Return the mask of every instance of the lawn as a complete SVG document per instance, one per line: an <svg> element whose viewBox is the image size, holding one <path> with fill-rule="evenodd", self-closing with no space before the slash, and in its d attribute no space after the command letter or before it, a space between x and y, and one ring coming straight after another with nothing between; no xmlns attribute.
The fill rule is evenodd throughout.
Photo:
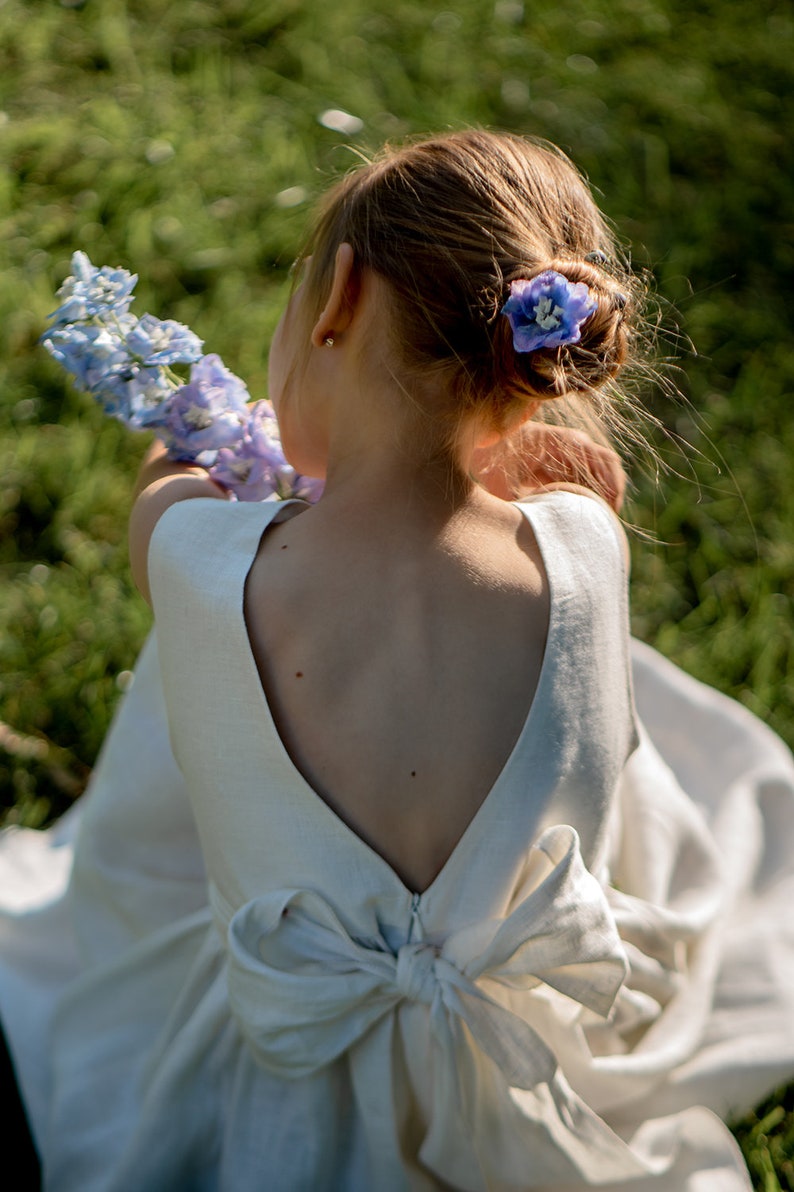
<svg viewBox="0 0 794 1192"><path fill-rule="evenodd" d="M788 3L661 0L451 1L343 0L328 6L290 0L97 0L36 3L4 0L0 33L0 803L17 823L43 825L81 792L150 620L127 575L125 536L130 484L146 442L108 420L69 387L37 342L74 248L140 274L138 308L186 322L261 396L265 391L267 351L311 201L334 177L387 138L480 124L543 136L560 144L588 174L639 268L650 272L660 323L659 354L673 361L677 398L661 387L645 395L660 428L651 434L664 468L647 456L631 461L634 631L688 670L745 703L794 746L794 517L792 392L794 376L790 281L793 262L794 13ZM789 1089L738 1128L760 1190L794 1189L794 1107Z"/></svg>

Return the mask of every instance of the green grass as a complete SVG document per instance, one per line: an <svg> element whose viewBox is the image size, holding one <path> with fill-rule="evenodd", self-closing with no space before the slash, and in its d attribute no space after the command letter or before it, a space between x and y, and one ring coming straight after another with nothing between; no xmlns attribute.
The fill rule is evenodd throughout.
<svg viewBox="0 0 794 1192"><path fill-rule="evenodd" d="M792 393L794 374L789 282L794 256L792 176L794 13L776 1L584 0L580 3L376 0L317 5L290 0L162 0L26 3L4 0L0 25L0 688L0 802L11 819L40 825L64 809L83 787L149 620L127 573L125 538L130 482L144 446L73 393L36 343L74 248L140 273L138 308L187 322L262 395L268 346L310 200L364 151L391 137L477 123L541 135L559 142L587 172L641 267L651 270L668 331L661 350L678 354L684 403L651 393L648 403L669 434L657 442L673 471L657 482L637 463L630 519L644 532L634 543L634 630L687 669L744 702L794 745L794 517ZM759 1189L793 1189L794 1118L790 1091L781 1093L738 1129ZM345 108L364 122L351 140L318 124L326 108ZM306 197L294 206L281 206L278 195L297 186Z"/></svg>

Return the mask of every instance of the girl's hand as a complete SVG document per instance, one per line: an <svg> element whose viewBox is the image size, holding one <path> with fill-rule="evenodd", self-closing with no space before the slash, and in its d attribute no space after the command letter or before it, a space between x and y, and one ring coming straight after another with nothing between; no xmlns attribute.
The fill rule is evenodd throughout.
<svg viewBox="0 0 794 1192"><path fill-rule="evenodd" d="M494 447L476 449L472 461L473 476L492 494L506 500L514 500L538 491L571 485L589 490L605 500L617 514L622 506L626 484L626 477L619 457L614 450L596 443L583 431L528 421L516 433Z"/></svg>

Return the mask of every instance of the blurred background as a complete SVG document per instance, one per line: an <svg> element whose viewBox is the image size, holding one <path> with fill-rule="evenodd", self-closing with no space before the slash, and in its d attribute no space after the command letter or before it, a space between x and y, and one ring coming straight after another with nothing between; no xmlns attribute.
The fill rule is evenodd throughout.
<svg viewBox="0 0 794 1192"><path fill-rule="evenodd" d="M794 745L794 461L792 299L794 10L788 0L531 0L368 0L337 0L326 6L303 0L0 0L0 805L7 821L44 825L82 791L150 620L127 575L125 532L131 482L147 441L114 424L75 391L37 343L74 250L140 274L135 310L186 322L247 381L253 397L265 396L267 350L312 201L338 175L387 139L477 124L539 135L559 143L586 173L639 268L650 271L662 316L660 356L674 358L680 399L649 391L646 403L665 429L654 437L667 470L641 458L631 464L634 631L688 670L739 699ZM760 1189L793 1188L791 1094L783 1093L738 1128Z"/></svg>

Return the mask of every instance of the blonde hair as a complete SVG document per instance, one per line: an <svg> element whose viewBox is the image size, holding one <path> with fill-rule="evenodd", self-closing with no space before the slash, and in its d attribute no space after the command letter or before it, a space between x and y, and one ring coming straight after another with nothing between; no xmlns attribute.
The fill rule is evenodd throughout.
<svg viewBox="0 0 794 1192"><path fill-rule="evenodd" d="M530 405L562 398L559 421L581 425L602 440L625 420L619 403L627 397L615 378L638 354L641 286L620 260L616 243L582 176L560 150L547 143L514 135L473 130L448 134L395 148L385 147L374 160L344 177L325 195L303 256L311 256L306 281L319 315L330 288L337 245L351 243L357 264L369 268L388 283L393 301L384 318L390 329L390 348L404 388L426 408L429 380L449 397L448 408L426 411L457 422L474 413L488 426L506 431ZM500 314L512 281L531 277L552 269L573 282L585 282L598 303L597 311L583 324L580 342L568 346L517 354L508 320Z"/></svg>

